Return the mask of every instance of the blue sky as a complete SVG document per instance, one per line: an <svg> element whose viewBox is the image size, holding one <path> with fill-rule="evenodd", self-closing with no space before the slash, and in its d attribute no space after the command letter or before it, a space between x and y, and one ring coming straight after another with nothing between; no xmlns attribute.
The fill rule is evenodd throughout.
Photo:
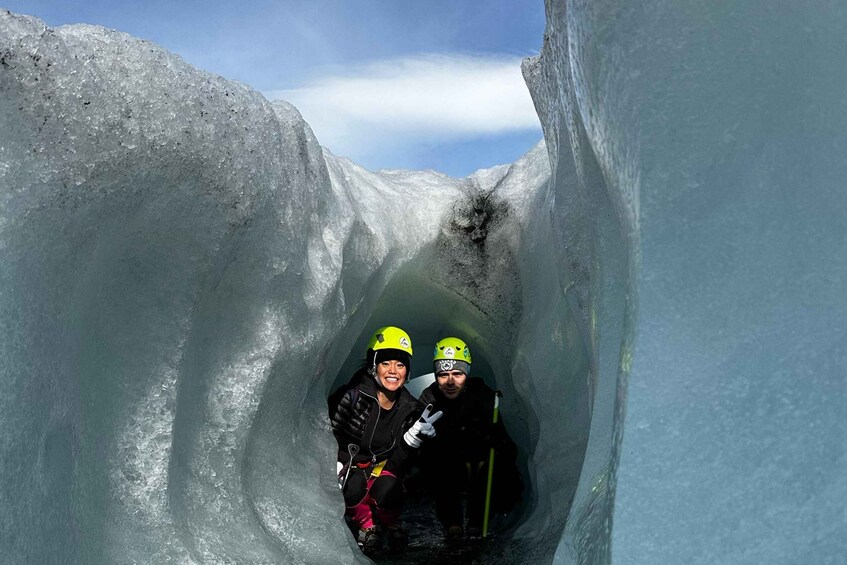
<svg viewBox="0 0 847 565"><path fill-rule="evenodd" d="M545 24L543 0L366 0L257 0L240 7L233 2L161 0L126 2L95 0L0 0L2 8L37 16L51 26L73 23L91 23L117 29L155 42L180 55L195 66L248 84L272 98L287 98L299 108L324 146L370 169L389 168L434 169L459 177L478 169L516 160L543 136L519 70L520 59L539 52Z"/></svg>

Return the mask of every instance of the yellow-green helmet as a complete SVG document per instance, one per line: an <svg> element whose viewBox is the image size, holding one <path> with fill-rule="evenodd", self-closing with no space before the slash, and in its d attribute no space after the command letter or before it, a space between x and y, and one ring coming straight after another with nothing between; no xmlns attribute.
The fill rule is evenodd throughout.
<svg viewBox="0 0 847 565"><path fill-rule="evenodd" d="M402 329L392 326L386 326L378 329L371 338L368 344L367 361L368 370L372 376L376 376L376 365L380 362L390 360L399 360L406 366L408 379L408 373L411 369L412 345L409 335Z"/></svg>
<svg viewBox="0 0 847 565"><path fill-rule="evenodd" d="M436 374L443 371L456 369L460 370L467 375L470 369L470 365L472 361L470 352L466 343L462 340L456 337L446 337L436 343L433 357L434 371Z"/></svg>
<svg viewBox="0 0 847 565"><path fill-rule="evenodd" d="M397 327L391 326L385 326L377 330L371 338L368 344L368 349L375 351L386 349L395 349L406 352L410 357L413 354L412 343L408 334L403 330Z"/></svg>

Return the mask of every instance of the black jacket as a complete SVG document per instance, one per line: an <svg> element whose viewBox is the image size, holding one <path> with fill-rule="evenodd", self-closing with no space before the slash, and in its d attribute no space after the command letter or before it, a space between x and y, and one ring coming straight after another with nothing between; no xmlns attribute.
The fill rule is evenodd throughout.
<svg viewBox="0 0 847 565"><path fill-rule="evenodd" d="M501 417L496 424L492 423L495 393L481 378L468 378L463 392L454 400L447 399L441 392L436 382L425 389L420 396L421 403L434 405L434 411L442 410L445 414L434 424L436 431L436 437L427 443L425 458L437 461L444 459L466 461L488 461L489 451L492 446L501 458L513 462L517 454L516 446L507 433Z"/></svg>
<svg viewBox="0 0 847 565"><path fill-rule="evenodd" d="M418 450L410 447L403 439L403 435L421 415L423 407L404 387L399 390L393 409L389 413L380 407L377 400L377 386L372 376L360 369L348 383L334 392L328 400L330 422L338 444L338 460L346 465L349 461L348 444L355 443L359 448L359 452L353 459L354 463L387 461L385 469L401 478L405 472L410 459ZM374 435L388 437L386 442L374 442Z"/></svg>
<svg viewBox="0 0 847 565"><path fill-rule="evenodd" d="M488 475L487 466L492 446L496 455L493 473L491 508L494 513L505 513L511 511L521 500L523 489L523 481L517 465L517 447L507 433L502 417L498 417L497 424L493 423L495 392L479 378L468 378L463 392L455 399L449 400L441 392L436 382L425 389L420 396L421 403L432 404L435 410L443 411L443 416L435 423L436 437L424 443L419 459L423 474L443 510L445 503L449 508L451 498L459 499L464 488L470 491L469 505L475 493L481 492Z"/></svg>

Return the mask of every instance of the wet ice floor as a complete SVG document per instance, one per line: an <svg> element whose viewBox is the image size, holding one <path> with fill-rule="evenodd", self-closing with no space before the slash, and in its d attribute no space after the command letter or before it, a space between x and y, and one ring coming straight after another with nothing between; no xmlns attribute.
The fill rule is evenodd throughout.
<svg viewBox="0 0 847 565"><path fill-rule="evenodd" d="M396 554L383 553L371 557L376 563L390 565L441 564L445 565L462 564L480 564L495 561L486 558L491 552L493 537L486 540L478 539L466 539L448 544L445 541L441 526L429 501L421 499L408 499L403 514L403 524L409 536L409 545L404 552Z"/></svg>

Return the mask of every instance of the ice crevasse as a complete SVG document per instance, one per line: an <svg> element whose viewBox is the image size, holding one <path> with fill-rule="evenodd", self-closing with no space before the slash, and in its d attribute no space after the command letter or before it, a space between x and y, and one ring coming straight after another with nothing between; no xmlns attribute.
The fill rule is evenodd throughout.
<svg viewBox="0 0 847 565"><path fill-rule="evenodd" d="M152 43L84 24L50 29L36 18L0 13L0 563L328 563L361 560L340 519L341 503L333 482L334 448L325 415L325 396L356 364L370 328L394 322L411 332L418 352L447 332L467 336L505 396L503 409L525 459L529 493L518 524L497 542L497 556L512 562L601 563L838 563L847 552L847 383L847 300L847 193L847 87L844 8L817 11L796 5L694 6L675 2L580 2L547 4L548 24L540 56L523 65L547 140L516 162L456 179L431 171L368 171L323 149L295 109L284 102L270 102L248 87L199 71Z"/></svg>

